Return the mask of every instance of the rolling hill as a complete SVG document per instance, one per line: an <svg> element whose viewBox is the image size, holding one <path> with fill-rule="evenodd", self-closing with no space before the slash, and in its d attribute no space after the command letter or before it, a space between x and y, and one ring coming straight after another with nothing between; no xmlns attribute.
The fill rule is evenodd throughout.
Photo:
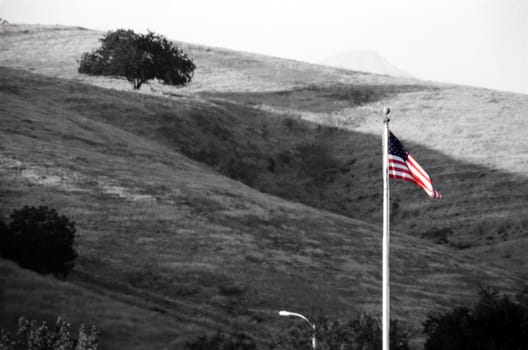
<svg viewBox="0 0 528 350"><path fill-rule="evenodd" d="M506 243L526 239L527 182L523 174L527 161L526 144L522 142L523 111L528 101L526 96L347 71L281 59L180 43L198 65L193 84L183 89L154 84L134 93L126 81L77 75L76 62L81 53L95 47L101 33L80 28L2 25L0 58L1 176L2 217L24 205L50 205L77 221L79 258L70 279L63 282L24 271L8 261L1 261L1 327L11 327L19 315L53 319L58 313L76 322L90 322L103 329L103 345L109 348L177 348L187 339L219 327L247 330L263 341L283 323L274 313L284 307L311 314L317 309L348 316L360 311L376 313L380 310L381 202L379 133L381 105L390 105L394 111L393 129L432 176L446 200L432 203L417 189L405 183L393 184L393 314L411 328L417 340L426 314L471 301L479 281L509 291L518 291L524 284L522 268L527 264L521 251ZM502 254L485 253L497 245L503 247Z"/></svg>
<svg viewBox="0 0 528 350"><path fill-rule="evenodd" d="M322 59L319 63L323 65L357 71L388 75L399 77L411 77L411 75L398 68L389 62L376 51L374 50L353 50L349 51L339 52Z"/></svg>
<svg viewBox="0 0 528 350"><path fill-rule="evenodd" d="M336 168L341 168L329 184L317 184L317 194L298 173L299 166L279 169L277 173L252 176L251 186L267 192L346 215L355 213L373 223L378 222L380 217L378 197L380 185L378 176L379 158L380 110L387 104L393 109L392 129L433 177L437 186L447 199L440 204L424 201L422 195L406 184L393 187L397 207L393 224L404 232L459 247L472 247L508 240L525 238L527 190L524 175L528 162L528 143L522 142L527 121L525 111L528 103L525 95L451 85L427 83L418 80L347 71L300 62L181 43L182 48L193 57L198 66L193 83L186 88L178 89L157 84L145 88L142 93L167 97L201 97L244 114L244 118L218 116L216 128L224 128L233 134L231 139L223 139L211 130L201 131L199 118L191 118L183 133L162 136L191 157L225 171L227 159L209 151L221 149L224 155L236 149L243 153L234 155L240 165L260 174L270 161L280 163L280 156L311 143L331 151L339 161ZM119 90L131 90L125 80L83 76L76 73L77 61L81 53L97 46L97 40L103 33L77 28L3 25L4 50L0 56L0 63L9 67L22 68L52 76ZM307 121L316 127L328 126L366 134L366 139L348 140L346 132L336 136L326 128L324 136L306 130L302 121ZM404 217L425 215L429 220L414 228ZM353 178L347 171L347 163L359 161L353 168L366 167ZM251 136L241 137L237 124L243 125ZM257 139L259 145L248 150L247 144L237 144ZM404 191L406 200L402 201L397 191ZM433 152L420 149L422 145L432 147ZM173 132L162 124L163 134ZM125 114L113 117L127 119ZM455 161L444 161L444 155ZM272 122L286 119L283 124Z"/></svg>

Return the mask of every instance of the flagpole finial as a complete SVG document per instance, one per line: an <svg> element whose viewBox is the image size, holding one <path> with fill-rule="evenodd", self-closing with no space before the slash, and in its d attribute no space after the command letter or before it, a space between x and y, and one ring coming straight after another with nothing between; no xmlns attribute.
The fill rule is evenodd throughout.
<svg viewBox="0 0 528 350"><path fill-rule="evenodd" d="M389 107L387 107L387 106L383 108L383 114L385 115L385 119L384 122L389 122L390 120L390 119L389 115L391 111Z"/></svg>

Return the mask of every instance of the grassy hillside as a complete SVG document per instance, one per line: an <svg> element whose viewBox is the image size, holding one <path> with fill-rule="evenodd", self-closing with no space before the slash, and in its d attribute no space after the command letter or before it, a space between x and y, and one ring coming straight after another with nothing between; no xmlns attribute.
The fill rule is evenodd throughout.
<svg viewBox="0 0 528 350"><path fill-rule="evenodd" d="M70 283L110 297L109 302L130 303L135 307L158 311L161 317L210 329L219 327L248 328L254 332L262 322L264 329L273 327L276 321L273 312L283 307L309 312L319 308L351 314L359 310L377 312L379 308L380 252L379 227L263 194L218 174L206 166L196 163L175 151L162 139L154 140L144 136L166 109L175 110L173 118L186 118L186 108L212 115L223 109L210 103L185 97L171 100L103 89L2 68L2 173L1 191L4 214L25 204L48 205L59 209L77 222L79 237L79 258ZM520 279L505 276L504 271L474 262L447 249L395 232L393 248L394 314L418 329L426 313L471 299L476 281L481 280L507 289L519 287ZM23 313L38 313L40 306L27 307L33 300L12 304L12 296L21 301L16 290L2 300L4 323ZM105 323L107 307L93 309L85 315L103 329ZM187 335L187 329L165 329L165 341L169 343ZM149 338L151 331L132 321L130 326ZM151 122L138 125L142 120L133 117L150 112ZM8 274L3 276L4 290L14 288ZM126 120L118 115L125 115L138 129L131 133ZM58 297L55 313L64 311ZM110 338L108 342L113 345L126 340Z"/></svg>
<svg viewBox="0 0 528 350"><path fill-rule="evenodd" d="M181 43L197 64L195 79L188 87L181 89L153 84L141 93L168 97L199 96L223 109L215 113L215 121L209 130L204 130L204 120L171 118L172 111L163 111L168 118L156 119L156 129L142 130L143 135L157 139L162 137L184 153L256 188L285 198L353 217L359 217L378 224L380 218L379 137L381 126L380 110L385 104L393 108L392 128L431 175L446 199L440 204L431 202L409 185L398 183L393 186L395 205L393 227L407 233L463 248L522 238L526 236L528 189L523 173L528 165L528 144L522 141L528 119L524 117L528 104L527 96L458 86L431 84L415 80L341 70L294 61ZM83 76L75 72L80 53L95 48L102 33L76 28L3 25L2 34L6 49L0 53L0 64L28 69L45 74L122 90L131 90L129 84L124 80ZM303 153L310 153L310 147L322 149L319 159L330 151L336 161L317 164L321 168L330 168L330 174L305 173L306 168L313 169L317 158L307 164L283 164L289 160L303 158ZM142 123L134 123L137 118L148 118L141 112L132 119L121 113L110 118L125 118L128 130L143 129ZM339 129L363 133L365 137L352 140ZM416 224L408 217L427 218ZM317 131L312 124L298 123L303 120L315 122ZM318 125L334 126L340 129L323 128ZM313 182L313 177L326 180Z"/></svg>
<svg viewBox="0 0 528 350"><path fill-rule="evenodd" d="M310 314L319 309L349 316L357 311L380 312L380 244L381 210L379 112L383 104L394 109L393 129L432 176L446 200L430 202L420 190L406 183L393 183L393 314L411 326L416 337L427 313L471 301L478 281L517 291L525 282L508 267L523 254L519 250L482 260L488 253L475 249L459 252L451 247L477 246L526 237L526 182L521 173L526 160L525 144L513 139L522 133L511 123L523 124L522 109L528 101L523 96L343 71L279 59L185 44L199 68L191 86L181 89L154 84L137 94L122 80L78 76L75 59L96 44L99 33L82 29L3 25L1 34L0 67L0 172L1 216L26 204L53 206L77 222L80 257L69 281L62 283L28 273L2 260L0 326L7 327L20 315L54 318L57 313L102 327L104 344L110 348L178 347L183 340L203 330L246 329L265 340L267 331L282 325L274 313L281 307ZM480 117L477 134L464 129ZM481 150L483 143L496 146L493 152ZM109 310L118 316L110 325ZM69 305L80 305L77 312Z"/></svg>
<svg viewBox="0 0 528 350"><path fill-rule="evenodd" d="M42 276L34 272L20 268L11 262L0 259L0 311L0 328L13 330L21 315L53 324L59 314L70 323L75 331L82 322L87 327L93 324L98 327L104 348L111 349L127 348L136 349L146 349L179 348L182 344L182 339L178 334L184 334L190 338L201 335L207 328L182 316L177 318L160 311L158 306L150 302L140 295L118 293L76 282L58 281L51 277Z"/></svg>

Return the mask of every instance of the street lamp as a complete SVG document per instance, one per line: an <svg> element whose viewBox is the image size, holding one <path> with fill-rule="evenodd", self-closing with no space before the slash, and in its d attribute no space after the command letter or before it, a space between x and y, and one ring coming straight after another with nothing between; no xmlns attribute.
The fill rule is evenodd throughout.
<svg viewBox="0 0 528 350"><path fill-rule="evenodd" d="M312 329L313 330L312 341L312 350L316 350L316 328L315 324L309 321L308 318L298 313L291 312L282 310L283 311L279 311L279 315L282 316L289 316L298 317L302 319L308 323Z"/></svg>

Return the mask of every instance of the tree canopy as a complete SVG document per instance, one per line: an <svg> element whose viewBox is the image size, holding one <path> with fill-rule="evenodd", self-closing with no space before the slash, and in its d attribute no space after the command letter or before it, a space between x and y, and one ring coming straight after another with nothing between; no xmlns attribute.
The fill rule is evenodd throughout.
<svg viewBox="0 0 528 350"><path fill-rule="evenodd" d="M91 52L83 53L78 70L81 73L91 75L116 76L122 76L132 83L134 89L139 89L143 83L153 79L158 79L165 84L180 86L188 84L191 80L196 66L190 58L172 42L160 35L150 32L145 35L136 33L131 30L120 29L115 31L110 31L101 40L101 47Z"/></svg>
<svg viewBox="0 0 528 350"><path fill-rule="evenodd" d="M78 254L74 247L75 231L75 223L55 210L45 206L33 207L26 206L19 210L14 210L10 217L11 221L8 226L0 221L0 256L16 261L23 267L31 269L43 274L49 273L67 275L74 265L74 261Z"/></svg>
<svg viewBox="0 0 528 350"><path fill-rule="evenodd" d="M512 350L525 349L528 343L528 288L526 288L515 298L505 295L500 295L497 291L484 286L479 293L479 300L473 308L463 307L458 307L437 316L429 316L424 325L424 332L426 336L424 350L441 350L445 349L456 350L476 349L489 350Z"/></svg>

